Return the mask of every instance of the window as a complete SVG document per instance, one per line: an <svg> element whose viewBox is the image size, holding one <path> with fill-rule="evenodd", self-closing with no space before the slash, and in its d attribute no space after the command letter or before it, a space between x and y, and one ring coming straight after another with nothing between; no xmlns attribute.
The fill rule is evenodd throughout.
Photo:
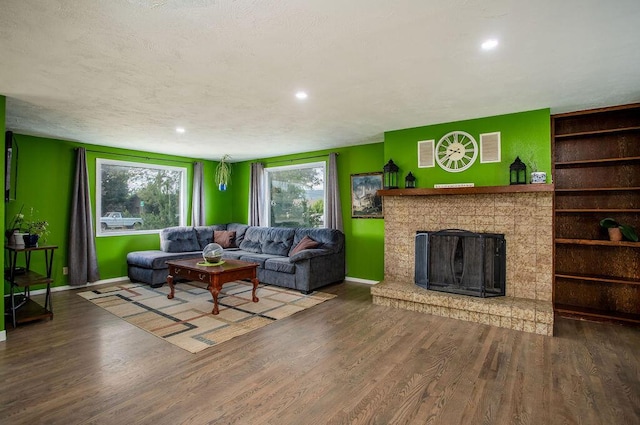
<svg viewBox="0 0 640 425"><path fill-rule="evenodd" d="M292 166L274 167L265 169L266 198L268 203L267 216L269 227L324 227L325 219L324 207L325 203L325 162L319 162Z"/></svg>
<svg viewBox="0 0 640 425"><path fill-rule="evenodd" d="M97 235L102 236L136 233L152 233L169 226L186 225L186 176L187 168L101 159L97 159L96 174L96 218Z"/></svg>

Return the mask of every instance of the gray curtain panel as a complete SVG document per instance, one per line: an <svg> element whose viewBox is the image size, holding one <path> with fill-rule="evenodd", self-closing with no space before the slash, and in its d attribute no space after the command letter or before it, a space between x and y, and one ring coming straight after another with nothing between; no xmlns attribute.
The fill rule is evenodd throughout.
<svg viewBox="0 0 640 425"><path fill-rule="evenodd" d="M193 181L192 204L191 226L204 226L205 224L204 188L203 173L203 162L195 162L193 168Z"/></svg>
<svg viewBox="0 0 640 425"><path fill-rule="evenodd" d="M264 201L263 203L264 195L263 191L264 189L263 184L264 164L257 162L259 163L251 163L250 172L249 213L249 225L254 226L266 226L267 224L264 215Z"/></svg>
<svg viewBox="0 0 640 425"><path fill-rule="evenodd" d="M69 262L69 285L74 286L85 285L89 282L94 282L100 280L97 258L93 226L88 174L86 163L86 150L78 147L77 152L76 170L71 210L68 254Z"/></svg>
<svg viewBox="0 0 640 425"><path fill-rule="evenodd" d="M330 153L329 158L327 184L327 220L326 227L343 231L343 223L339 187L338 183L337 162L338 153Z"/></svg>

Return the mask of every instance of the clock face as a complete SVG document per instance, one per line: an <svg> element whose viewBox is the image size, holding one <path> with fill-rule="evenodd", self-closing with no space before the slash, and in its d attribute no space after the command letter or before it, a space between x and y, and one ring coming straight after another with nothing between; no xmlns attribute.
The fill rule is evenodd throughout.
<svg viewBox="0 0 640 425"><path fill-rule="evenodd" d="M478 146L474 138L468 133L461 131L454 131L447 134L440 139L436 147L436 160L439 166L446 171L453 172L460 172L465 170L473 165L477 158L478 154Z"/></svg>

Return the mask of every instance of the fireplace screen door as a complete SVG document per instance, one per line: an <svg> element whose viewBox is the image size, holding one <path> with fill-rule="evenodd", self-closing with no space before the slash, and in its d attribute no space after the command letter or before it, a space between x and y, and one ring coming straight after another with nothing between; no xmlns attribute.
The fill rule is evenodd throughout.
<svg viewBox="0 0 640 425"><path fill-rule="evenodd" d="M506 254L506 244L503 234L477 233L455 229L448 229L435 232L421 231L417 232L415 244L415 283L419 286L432 290L482 297L505 296Z"/></svg>

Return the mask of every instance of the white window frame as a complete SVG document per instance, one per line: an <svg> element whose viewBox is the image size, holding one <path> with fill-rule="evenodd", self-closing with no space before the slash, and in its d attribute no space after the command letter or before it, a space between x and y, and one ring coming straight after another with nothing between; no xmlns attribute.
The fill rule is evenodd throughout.
<svg viewBox="0 0 640 425"><path fill-rule="evenodd" d="M264 168L263 173L263 189L264 197L263 201L264 215L266 219L265 221L264 227L270 226L271 220L271 209L270 202L271 198L269 173L274 172L298 169L317 168L322 168L323 174L323 202L324 206L323 211L323 224L322 228L326 228L327 218L327 178L326 161L320 161L318 162L308 163Z"/></svg>
<svg viewBox="0 0 640 425"><path fill-rule="evenodd" d="M101 237L148 234L158 234L163 229L134 230L122 229L118 231L110 231L107 233L103 233L100 224L100 218L106 211L102 212L102 165L111 165L165 170L172 171L177 171L181 173L180 192L179 200L180 204L179 213L180 213L179 226L186 226L187 220L187 201L188 197L187 192L187 179L188 171L186 167L181 167L144 163L97 158L96 161L96 215L95 226L96 236Z"/></svg>

